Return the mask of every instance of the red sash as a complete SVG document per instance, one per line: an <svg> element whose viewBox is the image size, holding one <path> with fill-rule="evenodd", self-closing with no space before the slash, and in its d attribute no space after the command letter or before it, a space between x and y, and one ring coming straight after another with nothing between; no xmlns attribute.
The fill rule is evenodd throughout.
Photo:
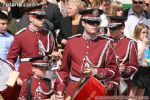
<svg viewBox="0 0 150 100"><path fill-rule="evenodd" d="M91 76L80 89L74 97L73 100L95 100L96 97L101 96L106 96L107 95L106 91L106 87L99 81L95 78L96 77Z"/></svg>

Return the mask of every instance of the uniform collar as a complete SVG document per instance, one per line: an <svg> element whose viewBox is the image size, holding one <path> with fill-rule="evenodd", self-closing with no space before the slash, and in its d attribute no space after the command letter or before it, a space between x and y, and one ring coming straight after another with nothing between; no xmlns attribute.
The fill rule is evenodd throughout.
<svg viewBox="0 0 150 100"><path fill-rule="evenodd" d="M88 39L84 34L82 35L84 39L88 41L92 41L96 39L97 39L98 35L96 35L90 39Z"/></svg>
<svg viewBox="0 0 150 100"><path fill-rule="evenodd" d="M0 36L7 36L5 37L9 36L8 32L3 32L5 33L1 33Z"/></svg>
<svg viewBox="0 0 150 100"><path fill-rule="evenodd" d="M29 25L28 28L29 26L29 30L31 30L33 32L39 32L41 30L36 30Z"/></svg>
<svg viewBox="0 0 150 100"><path fill-rule="evenodd" d="M122 33L119 37L115 38L114 39L113 37L114 41L120 41L121 40L126 36Z"/></svg>

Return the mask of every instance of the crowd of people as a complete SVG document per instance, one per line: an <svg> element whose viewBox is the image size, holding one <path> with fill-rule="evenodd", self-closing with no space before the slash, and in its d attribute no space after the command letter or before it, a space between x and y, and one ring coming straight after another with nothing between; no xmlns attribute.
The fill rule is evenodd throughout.
<svg viewBox="0 0 150 100"><path fill-rule="evenodd" d="M0 91L1 95L4 100L41 100L46 99L55 100L74 99L76 95L84 84L93 77L105 86L106 92L103 96L123 96L130 97L143 96L150 97L150 91L149 87L150 81L149 71L150 59L150 0L132 0L131 8L125 9L122 3L118 1L104 0L27 0L2 0L0 4L0 60L5 60L15 67L11 69L18 71L19 75L15 85L11 90L4 90ZM93 95L93 99L100 95ZM91 96L87 95L87 98L81 98L84 100ZM82 82L82 86L78 85ZM134 98L127 98L132 100Z"/></svg>

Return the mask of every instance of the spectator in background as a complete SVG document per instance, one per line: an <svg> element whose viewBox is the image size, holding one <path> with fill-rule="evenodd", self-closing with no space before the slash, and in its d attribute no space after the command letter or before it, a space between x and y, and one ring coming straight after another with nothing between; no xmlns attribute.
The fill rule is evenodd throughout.
<svg viewBox="0 0 150 100"><path fill-rule="evenodd" d="M139 23L143 23L149 26L150 26L150 23L148 21L148 15L146 11L144 11L143 6L144 8L144 4L143 0L132 0L132 7L128 9L127 8L124 12L124 16L128 18L127 19L125 27L125 35L128 37L133 38L134 36L134 32L135 26Z"/></svg>
<svg viewBox="0 0 150 100"><path fill-rule="evenodd" d="M118 1L115 1L111 3L110 8L108 12L108 15L111 16L123 16L123 7L122 3Z"/></svg>
<svg viewBox="0 0 150 100"><path fill-rule="evenodd" d="M81 23L81 14L80 16L79 12L82 8L81 2L83 1L80 0L69 0L67 4L68 5L67 8L67 12L68 16L64 17L61 21L60 32L59 31L58 41L64 46L65 46L68 40L68 38L76 34L81 34L83 31L83 27Z"/></svg>
<svg viewBox="0 0 150 100"><path fill-rule="evenodd" d="M108 14L110 8L111 2L111 0L101 0L101 4L102 3L100 7L100 9L102 9L106 15L107 14Z"/></svg>
<svg viewBox="0 0 150 100"><path fill-rule="evenodd" d="M98 8L99 9L101 4L101 0L85 0L88 1L88 8Z"/></svg>
<svg viewBox="0 0 150 100"><path fill-rule="evenodd" d="M1 11L8 15L9 10L10 12L10 7L5 5L7 3L9 3L5 0L1 0L0 3L0 11Z"/></svg>
<svg viewBox="0 0 150 100"><path fill-rule="evenodd" d="M62 13L63 17L67 16L67 4L68 0L61 0L57 3L59 8L60 8L60 12Z"/></svg>
<svg viewBox="0 0 150 100"><path fill-rule="evenodd" d="M140 23L136 25L134 33L134 37L137 42L138 48L138 55L139 65L144 66L148 66L145 60L144 59L144 51L147 47L148 49L148 39L147 39L149 27L146 25L142 23Z"/></svg>
<svg viewBox="0 0 150 100"><path fill-rule="evenodd" d="M150 29L150 0L144 0L145 8L145 9L147 12L147 22ZM150 45L150 30L149 28L148 40L148 42L149 40L148 45Z"/></svg>
<svg viewBox="0 0 150 100"><path fill-rule="evenodd" d="M150 12L150 0L144 0L145 8L145 9L149 14Z"/></svg>
<svg viewBox="0 0 150 100"><path fill-rule="evenodd" d="M13 35L12 35L7 31L8 25L8 16L4 13L0 11L0 59L6 60L7 59L7 55L9 51L11 45L14 39ZM20 92L16 91L18 90L18 86L16 84L15 86L10 88L11 87L7 87L3 92L2 90L0 94L2 93L4 99L7 100L11 100L9 99L13 100L17 100L18 94ZM17 69L19 63L17 62L16 66L14 67L16 68L12 68L13 70ZM6 65L1 64L2 67ZM1 82L3 82L3 78L1 80L0 78ZM2 71L1 69L2 74L3 72L4 70ZM4 73L8 73L6 72L4 72ZM7 79L6 76L5 79ZM14 93L15 91L15 95Z"/></svg>
<svg viewBox="0 0 150 100"><path fill-rule="evenodd" d="M149 67L146 66L149 66L150 63L148 59L150 59L150 52L148 44L148 39L147 39L149 27L146 25L142 23L140 23L136 25L134 32L134 37L137 42L138 49L138 53L139 67L140 65L138 72L134 75L133 79L133 83L134 82L136 86L134 87L132 93L131 91L132 96L134 93L134 96L149 96L150 98L150 94L149 83L148 81L150 81L149 74L150 72ZM145 91L145 95L144 94Z"/></svg>
<svg viewBox="0 0 150 100"><path fill-rule="evenodd" d="M59 5L49 2L47 2L45 6L44 10L46 13L46 17L48 20L48 21L52 23L54 27L54 30L56 30L60 28L60 22L62 18L62 15L58 6ZM44 1L42 0L41 0L39 1ZM46 1L47 1L48 0L46 0Z"/></svg>
<svg viewBox="0 0 150 100"><path fill-rule="evenodd" d="M1 58L5 60L6 60L7 55L10 47L12 43L14 38L11 34L7 32L8 24L8 16L4 13L0 11L0 42L1 40L0 45L0 58Z"/></svg>

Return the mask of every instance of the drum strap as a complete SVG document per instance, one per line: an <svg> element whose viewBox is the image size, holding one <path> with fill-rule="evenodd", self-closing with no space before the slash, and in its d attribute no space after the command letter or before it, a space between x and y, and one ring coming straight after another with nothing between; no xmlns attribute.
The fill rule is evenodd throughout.
<svg viewBox="0 0 150 100"><path fill-rule="evenodd" d="M28 100L32 100L31 91L31 80L32 82L31 78L31 76L27 81L27 97L26 95L27 99Z"/></svg>
<svg viewBox="0 0 150 100"><path fill-rule="evenodd" d="M27 95L26 96L27 100L32 100L31 91L31 86L32 78L30 77L27 81ZM50 85L50 81L51 82L49 79L45 78L43 79L45 80L47 87L48 85L49 89L52 89ZM50 97L53 93L53 92L48 96Z"/></svg>

